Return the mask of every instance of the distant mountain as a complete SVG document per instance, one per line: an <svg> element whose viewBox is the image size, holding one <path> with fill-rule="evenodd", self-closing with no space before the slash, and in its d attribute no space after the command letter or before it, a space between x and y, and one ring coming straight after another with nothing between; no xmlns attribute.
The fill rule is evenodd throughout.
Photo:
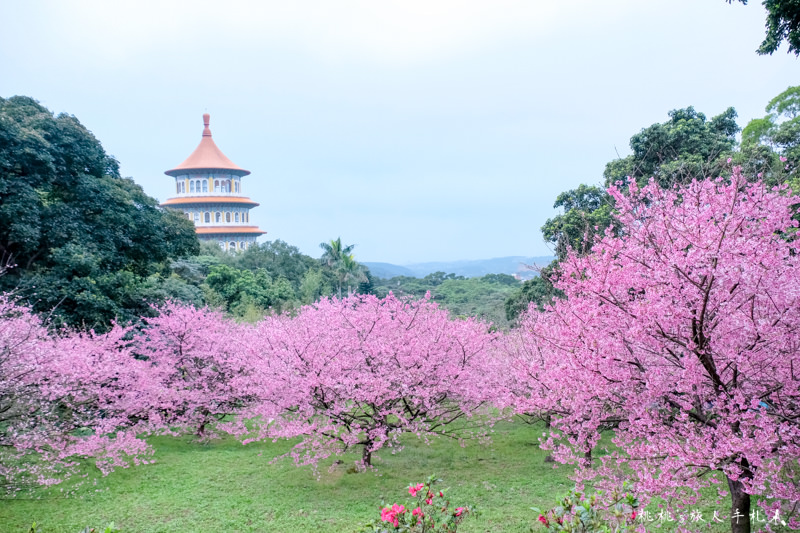
<svg viewBox="0 0 800 533"><path fill-rule="evenodd" d="M400 276L416 277L416 273L408 268L388 263L378 262L364 262L362 264L368 267L372 275L379 278L389 279L393 277Z"/></svg>
<svg viewBox="0 0 800 533"><path fill-rule="evenodd" d="M363 262L374 276L386 279L397 276L405 276L422 278L429 274L440 271L447 274L452 273L466 277L480 277L490 274L501 274L517 275L523 279L529 279L537 275L536 271L529 269L526 265L542 267L550 263L555 257L549 256L532 257L516 256L481 260L468 260L445 262L433 262L419 263L401 266L388 263L381 263Z"/></svg>

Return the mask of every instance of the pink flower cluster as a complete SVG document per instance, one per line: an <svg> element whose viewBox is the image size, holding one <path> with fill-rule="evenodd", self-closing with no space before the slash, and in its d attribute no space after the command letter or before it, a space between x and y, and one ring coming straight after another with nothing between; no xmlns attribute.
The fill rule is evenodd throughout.
<svg viewBox="0 0 800 533"><path fill-rule="evenodd" d="M391 508L387 507L382 509L381 514L381 520L384 522L388 522L392 523L396 527L400 526L397 515L402 515L407 511L403 505L393 504ZM415 515L419 509L417 509L411 513Z"/></svg>
<svg viewBox="0 0 800 533"><path fill-rule="evenodd" d="M415 497L417 496L417 492L421 490L425 485L422 483L417 484L417 485L409 487L408 491L411 496Z"/></svg>

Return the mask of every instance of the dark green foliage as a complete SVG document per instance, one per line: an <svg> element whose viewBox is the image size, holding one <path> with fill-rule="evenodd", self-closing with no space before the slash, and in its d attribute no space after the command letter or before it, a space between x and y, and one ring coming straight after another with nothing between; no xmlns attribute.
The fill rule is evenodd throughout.
<svg viewBox="0 0 800 533"><path fill-rule="evenodd" d="M553 298L559 297L563 297L563 293L554 287L551 281L551 276L553 276L557 268L557 262L555 262L541 270L540 276L524 282L520 290L516 292L506 300L504 305L507 321L513 324L517 319L521 315L528 310L530 304L534 303L539 311L544 310L545 306L551 302Z"/></svg>
<svg viewBox="0 0 800 533"><path fill-rule="evenodd" d="M547 220L541 229L545 240L553 245L556 251L557 260L563 260L570 249L577 250L583 253L588 252L597 235L601 235L612 222L612 199L605 190L599 187L581 184L577 189L563 192L557 198L553 208L563 208L563 213Z"/></svg>
<svg viewBox="0 0 800 533"><path fill-rule="evenodd" d="M737 114L732 107L710 120L692 107L670 111L668 121L651 125L632 137L630 143L633 153L626 157L609 162L604 170L605 187L582 185L576 189L564 192L557 197L554 208L563 208L563 213L547 220L542 229L543 236L555 249L557 258L538 278L528 281L505 302L506 319L513 323L532 301L540 309L553 298L560 295L550 282L558 270L558 261L564 260L571 250L583 255L589 253L594 243L613 223L613 200L604 188L625 183L631 177L644 186L652 177L663 187L689 183L692 179L724 175L729 169L727 157L738 157L744 160L738 164L750 165L753 178L774 161L769 152L753 147L747 157L733 152L736 142L735 135L740 130L735 121ZM762 135L754 130L749 134L758 138Z"/></svg>
<svg viewBox="0 0 800 533"><path fill-rule="evenodd" d="M168 259L198 253L198 244L193 225L177 212L162 209L130 179L120 177L117 162L106 154L98 140L73 116L63 114L56 116L30 97L0 98L0 256L8 258L17 266L0 279L0 289L16 289L18 294L37 310L51 312L57 320L74 326L103 329L113 319L127 321L150 312L149 303L170 292L160 287L163 276L169 276Z"/></svg>
<svg viewBox="0 0 800 533"><path fill-rule="evenodd" d="M176 279L185 286L172 288L173 292L179 293L178 299L219 308L238 318L251 321L256 320L271 312L284 312L309 303L331 292L332 281L326 278L318 261L301 253L299 249L280 240L264 242L241 253L228 253L223 251L214 243L202 243L200 255L171 262L173 276L169 279Z"/></svg>
<svg viewBox="0 0 800 533"><path fill-rule="evenodd" d="M770 185L788 182L793 190L797 190L799 185L796 168L800 159L800 85L788 88L770 101L766 107L767 116L751 120L742 132L741 152L735 159L737 164L742 164L745 168L747 176L761 174L763 180Z"/></svg>
<svg viewBox="0 0 800 533"><path fill-rule="evenodd" d="M206 293L206 299L211 303L217 303L233 315L243 318L260 318L270 307L275 312L280 313L289 308L297 298L290 282L282 276L273 279L268 271L264 269L248 270L232 268L226 265L218 265L213 267L205 280L205 286L210 293Z"/></svg>
<svg viewBox="0 0 800 533"><path fill-rule="evenodd" d="M789 54L793 52L796 56L800 55L800 0L765 0L761 3L767 11L766 30L766 37L756 52L761 55L771 54L775 52L783 41L787 41ZM738 0L743 4L747 4L748 0ZM725 0L730 4L734 0Z"/></svg>
<svg viewBox="0 0 800 533"><path fill-rule="evenodd" d="M735 136L739 129L735 121L737 114L732 107L710 120L691 107L669 111L669 121L652 125L632 137L630 143L633 155L608 163L604 173L605 185L609 186L632 177L642 186L652 178L662 187L670 187L675 184L685 184L696 178L701 179L711 176L720 176L724 167L724 163L736 144Z"/></svg>
<svg viewBox="0 0 800 533"><path fill-rule="evenodd" d="M250 248L244 252L235 256L234 264L237 268L254 271L260 269L266 270L274 278L282 277L290 282L294 290L299 290L302 279L308 270L319 268L317 261L310 257L301 253L297 247L292 246L281 240L265 242Z"/></svg>

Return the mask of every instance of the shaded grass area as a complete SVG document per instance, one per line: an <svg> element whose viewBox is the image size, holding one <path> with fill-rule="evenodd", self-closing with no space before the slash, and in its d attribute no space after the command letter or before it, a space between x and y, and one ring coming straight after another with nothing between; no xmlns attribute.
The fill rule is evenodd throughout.
<svg viewBox="0 0 800 533"><path fill-rule="evenodd" d="M27 532L33 520L39 524L38 533L76 533L86 526L102 527L113 521L122 532L275 532L358 531L362 525L379 516L380 501L404 503L409 497L405 487L434 473L443 479L442 487L450 487L451 505L476 504L483 512L479 518L465 521L459 532L529 532L537 517L529 507L549 508L572 486L569 467L557 467L543 461L548 453L539 449L538 442L543 427L508 422L497 425L489 446L470 441L464 448L451 439L435 439L429 446L413 437L405 439L405 447L398 455L384 449L374 461L376 470L354 474L351 467L359 457L356 453L342 458L344 463L334 465L332 459L320 466L319 477L308 467L296 468L289 458L270 464L271 459L288 451L292 442L262 443L243 446L232 438L203 445L188 438L153 438L157 463L117 471L106 477L92 479L66 499L59 489L40 490L22 498L0 501L0 533ZM661 531L674 529L674 524L664 524ZM705 531L727 531L717 525Z"/></svg>

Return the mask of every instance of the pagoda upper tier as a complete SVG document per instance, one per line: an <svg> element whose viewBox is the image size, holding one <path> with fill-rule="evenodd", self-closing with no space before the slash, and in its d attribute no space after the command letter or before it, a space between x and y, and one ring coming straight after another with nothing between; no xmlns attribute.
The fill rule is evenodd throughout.
<svg viewBox="0 0 800 533"><path fill-rule="evenodd" d="M217 241L221 248L230 251L243 250L255 244L257 236L267 233L249 224L249 210L259 204L242 195L242 187L241 178L251 173L235 164L216 146L209 127L210 117L207 113L203 115L204 128L200 143L191 155L182 164L164 173L175 178L176 196L167 200L161 205L183 211L188 218L194 222L199 239L209 241Z"/></svg>
<svg viewBox="0 0 800 533"><path fill-rule="evenodd" d="M182 163L173 169L166 171L165 174L172 176L177 176L186 173L187 170L223 170L239 176L245 176L251 173L247 170L243 169L232 162L217 146L213 140L209 125L210 121L210 115L206 113L203 115L204 127L200 143L190 156Z"/></svg>

